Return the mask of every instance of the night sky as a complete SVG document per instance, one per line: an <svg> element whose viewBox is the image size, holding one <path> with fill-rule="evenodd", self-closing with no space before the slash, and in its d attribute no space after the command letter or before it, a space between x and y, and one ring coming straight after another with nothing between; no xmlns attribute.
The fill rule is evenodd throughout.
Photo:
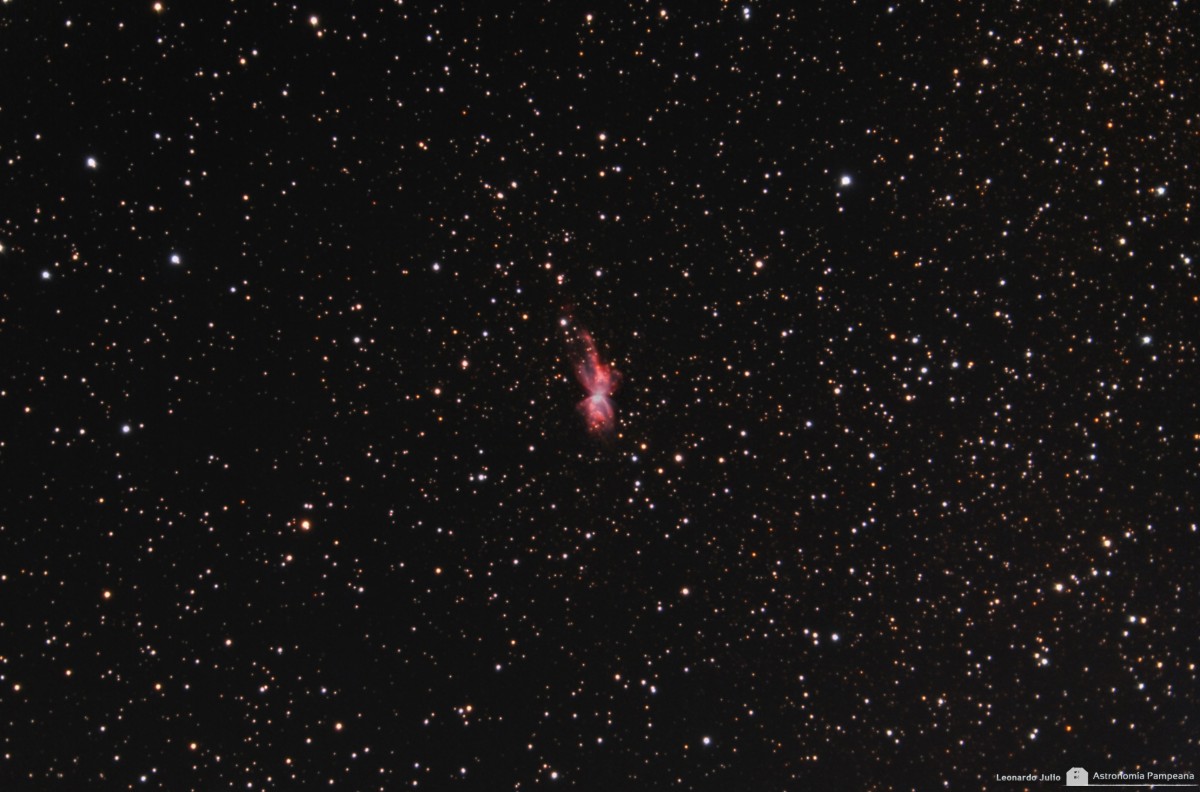
<svg viewBox="0 0 1200 792"><path fill-rule="evenodd" d="M834 0L806 3L343 2L2 0L0 29L0 790L572 789L593 790L1021 789L996 774L1118 770L1199 773L1200 437L1200 237L1200 15L1197 3L1123 0L1073 3Z"/></svg>

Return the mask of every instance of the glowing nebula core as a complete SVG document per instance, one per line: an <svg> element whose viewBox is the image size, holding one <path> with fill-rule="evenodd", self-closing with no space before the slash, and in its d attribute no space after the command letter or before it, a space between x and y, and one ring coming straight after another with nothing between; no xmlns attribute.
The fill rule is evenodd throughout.
<svg viewBox="0 0 1200 792"><path fill-rule="evenodd" d="M615 409L609 397L615 392L620 379L619 374L608 365L601 361L590 333L585 329L579 329L575 346L575 370L578 381L589 395L578 404L577 408L584 418L589 432L596 436L609 436L615 425Z"/></svg>

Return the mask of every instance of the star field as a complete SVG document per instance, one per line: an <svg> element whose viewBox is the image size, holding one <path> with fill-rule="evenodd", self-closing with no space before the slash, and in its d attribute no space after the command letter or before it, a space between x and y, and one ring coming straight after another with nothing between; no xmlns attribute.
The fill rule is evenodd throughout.
<svg viewBox="0 0 1200 792"><path fill-rule="evenodd" d="M1088 770L1198 772L1200 389L1198 8L1195 2L968 3L928 0L751 3L139 2L4 1L0 8L0 618L0 789L956 790L1050 788L996 780L996 774Z"/></svg>

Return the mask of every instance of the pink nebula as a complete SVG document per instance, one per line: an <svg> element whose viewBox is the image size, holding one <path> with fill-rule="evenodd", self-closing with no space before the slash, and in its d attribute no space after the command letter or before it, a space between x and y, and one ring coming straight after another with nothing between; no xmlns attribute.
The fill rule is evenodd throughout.
<svg viewBox="0 0 1200 792"><path fill-rule="evenodd" d="M578 404L577 408L583 416L588 429L594 436L605 436L610 434L615 425L615 409L609 397L614 393L620 378L618 373L601 361L590 333L585 328L578 331L577 359L575 367L577 379L589 395Z"/></svg>

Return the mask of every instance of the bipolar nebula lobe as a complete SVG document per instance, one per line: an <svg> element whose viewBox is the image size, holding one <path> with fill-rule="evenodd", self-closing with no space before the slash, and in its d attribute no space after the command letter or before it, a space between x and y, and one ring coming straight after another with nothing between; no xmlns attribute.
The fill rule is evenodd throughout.
<svg viewBox="0 0 1200 792"><path fill-rule="evenodd" d="M620 379L619 374L601 360L590 333L586 329L580 328L571 347L576 375L579 382L588 394L576 407L584 418L588 431L595 436L604 437L610 435L615 425L615 410L610 397L615 391Z"/></svg>

